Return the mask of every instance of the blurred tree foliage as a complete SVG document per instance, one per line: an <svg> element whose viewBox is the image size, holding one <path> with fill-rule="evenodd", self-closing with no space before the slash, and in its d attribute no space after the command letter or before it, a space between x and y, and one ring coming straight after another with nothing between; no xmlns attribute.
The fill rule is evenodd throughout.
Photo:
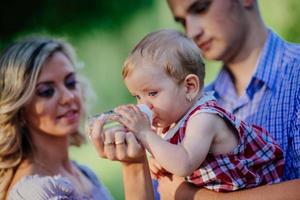
<svg viewBox="0 0 300 200"><path fill-rule="evenodd" d="M6 43L23 32L31 32L37 30L47 30L48 32L59 33L65 32L80 33L94 26L100 26L105 29L113 29L117 28L123 24L137 11L144 8L148 8L153 5L153 0L108 0L110 1L102 0L29 0L25 1L13 0L5 0L0 2L0 34L1 44Z"/></svg>
<svg viewBox="0 0 300 200"><path fill-rule="evenodd" d="M278 0L258 0L262 14L267 26L271 28L276 32L282 37L288 41L293 42L300 43L300 30L299 26L300 12L300 0L284 0L286 1Z"/></svg>
<svg viewBox="0 0 300 200"><path fill-rule="evenodd" d="M290 1L288 5L288 9L290 13L288 20L286 32L287 37L286 39L290 41L294 41L300 43L300 30L299 26L300 12L300 1L298 0L296 1Z"/></svg>

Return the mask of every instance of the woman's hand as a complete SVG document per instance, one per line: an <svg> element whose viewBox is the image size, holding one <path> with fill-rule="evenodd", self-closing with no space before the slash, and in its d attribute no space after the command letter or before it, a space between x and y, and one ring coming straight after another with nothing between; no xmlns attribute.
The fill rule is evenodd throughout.
<svg viewBox="0 0 300 200"><path fill-rule="evenodd" d="M128 131L122 126L115 126L105 129L103 127L107 119L104 114L96 120L91 129L89 135L91 140L96 148L98 153L101 158L106 158L111 160L115 160L123 162L144 162L145 152L144 148L140 144L137 140L133 133Z"/></svg>

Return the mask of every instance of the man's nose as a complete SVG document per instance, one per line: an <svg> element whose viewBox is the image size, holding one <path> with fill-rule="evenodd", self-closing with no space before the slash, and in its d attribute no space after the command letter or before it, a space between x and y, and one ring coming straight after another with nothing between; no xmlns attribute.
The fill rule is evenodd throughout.
<svg viewBox="0 0 300 200"><path fill-rule="evenodd" d="M187 36L194 40L195 41L199 40L199 39L203 34L204 30L200 19L195 17L187 17L186 20L186 28L185 26Z"/></svg>

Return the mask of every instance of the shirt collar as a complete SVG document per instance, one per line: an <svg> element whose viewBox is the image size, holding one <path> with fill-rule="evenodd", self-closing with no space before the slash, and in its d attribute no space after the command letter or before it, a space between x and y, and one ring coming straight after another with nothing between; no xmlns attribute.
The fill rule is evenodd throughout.
<svg viewBox="0 0 300 200"><path fill-rule="evenodd" d="M215 81L213 86L215 87L213 89L216 93L218 99L218 95L219 96L230 101L230 99L237 99L238 97L235 91L235 88L231 77L229 72L227 71L225 67L223 67L217 77Z"/></svg>
<svg viewBox="0 0 300 200"><path fill-rule="evenodd" d="M283 41L277 34L270 30L268 30L268 36L263 48L257 65L256 70L253 76L254 77L259 80L265 83L269 89L274 90L276 89L276 83L277 83L276 79L279 73L278 72L280 68L284 47L284 43Z"/></svg>

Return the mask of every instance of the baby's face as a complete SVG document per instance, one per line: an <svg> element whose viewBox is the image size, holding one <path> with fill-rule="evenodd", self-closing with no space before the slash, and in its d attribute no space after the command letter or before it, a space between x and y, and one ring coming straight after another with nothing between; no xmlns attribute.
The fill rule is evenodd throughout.
<svg viewBox="0 0 300 200"><path fill-rule="evenodd" d="M155 127L159 127L163 128L167 127L176 122L183 116L187 109L189 103L186 98L186 89L184 84L179 84L165 72L165 70L161 67L149 65L143 65L135 68L125 79L125 83L129 91L137 100L139 104L145 104L152 110L153 114L152 125Z"/></svg>

